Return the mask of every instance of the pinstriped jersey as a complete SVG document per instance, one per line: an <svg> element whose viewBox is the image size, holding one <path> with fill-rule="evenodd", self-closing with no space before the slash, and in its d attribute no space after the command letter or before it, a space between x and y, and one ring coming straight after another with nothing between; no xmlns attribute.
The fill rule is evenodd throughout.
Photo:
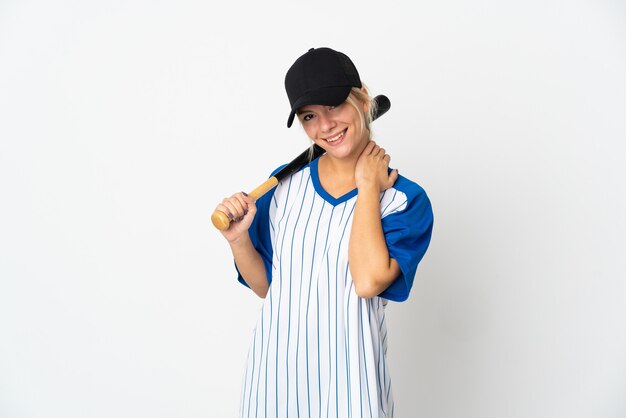
<svg viewBox="0 0 626 418"><path fill-rule="evenodd" d="M356 189L338 198L328 195L319 183L316 159L306 167L280 183L274 190L257 201L257 213L249 231L252 242L263 258L270 286L252 337L244 374L240 410L241 417L394 417L394 404L386 358L387 345L385 315L387 300L402 301L408 297L417 266L429 245L433 220L430 202L422 188L400 175L393 187L381 193L380 201L382 226L391 257L397 260L403 273L378 297L363 299L356 294L349 268L348 247L357 194ZM245 285L245 279L239 275L239 280Z"/></svg>

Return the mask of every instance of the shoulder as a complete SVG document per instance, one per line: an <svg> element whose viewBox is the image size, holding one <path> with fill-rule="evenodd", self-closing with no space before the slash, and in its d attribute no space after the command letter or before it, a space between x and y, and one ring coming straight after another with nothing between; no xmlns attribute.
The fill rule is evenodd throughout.
<svg viewBox="0 0 626 418"><path fill-rule="evenodd" d="M425 190L417 183L399 174L398 178L392 187L392 188L397 190L403 193L410 199L416 198L422 196L426 196Z"/></svg>
<svg viewBox="0 0 626 418"><path fill-rule="evenodd" d="M288 165L287 164L283 164L281 165L272 171L269 177L273 177L274 176L284 168Z"/></svg>
<svg viewBox="0 0 626 418"><path fill-rule="evenodd" d="M289 200L291 195L293 195L293 184L299 184L308 175L310 175L310 163L300 167L299 167L297 171L290 173L277 175L286 167L290 171L288 164L284 164L274 169L269 177L275 177L279 180L275 187L273 188L260 198L259 200L263 199L264 202L274 201L274 206L279 206Z"/></svg>
<svg viewBox="0 0 626 418"><path fill-rule="evenodd" d="M277 189L282 189L287 188L288 190L295 181L296 185L303 177L306 179L308 175L309 177L311 172L310 168L313 163L313 161L303 165L294 170L289 164L284 164L279 167L272 172L271 176L276 176L278 180ZM282 169L285 172L280 173Z"/></svg>
<svg viewBox="0 0 626 418"><path fill-rule="evenodd" d="M424 189L417 183L401 175L400 174L393 186L384 192L381 201L381 212L383 218L389 215L405 213L418 206L425 206L430 207L430 201Z"/></svg>

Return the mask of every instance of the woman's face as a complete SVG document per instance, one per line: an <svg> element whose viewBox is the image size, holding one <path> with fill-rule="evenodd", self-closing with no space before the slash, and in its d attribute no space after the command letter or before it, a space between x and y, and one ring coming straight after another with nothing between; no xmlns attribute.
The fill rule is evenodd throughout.
<svg viewBox="0 0 626 418"><path fill-rule="evenodd" d="M298 117L306 133L313 141L324 149L328 155L337 158L358 157L367 141L367 136L361 125L361 117L356 109L346 101L337 106L309 105L299 108Z"/></svg>

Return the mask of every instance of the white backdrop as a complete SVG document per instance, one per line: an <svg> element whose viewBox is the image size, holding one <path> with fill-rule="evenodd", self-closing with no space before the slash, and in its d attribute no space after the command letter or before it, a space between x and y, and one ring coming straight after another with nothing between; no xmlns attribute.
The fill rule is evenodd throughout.
<svg viewBox="0 0 626 418"><path fill-rule="evenodd" d="M288 106L282 79L291 62L310 47L329 46L348 53L374 94L388 94L393 110L376 122L375 137L392 155L392 165L427 189L437 217L431 247L421 265L409 302L388 305L391 368L399 417L450 418L623 418L626 414L626 221L626 5L622 0L538 1L417 1L395 4L362 1L330 2L74 1L0 0L0 418L229 417L237 414L244 359L261 301L236 282L227 246L210 224L209 215L222 196L253 188L280 164L288 161L309 144L300 128L286 129Z"/></svg>

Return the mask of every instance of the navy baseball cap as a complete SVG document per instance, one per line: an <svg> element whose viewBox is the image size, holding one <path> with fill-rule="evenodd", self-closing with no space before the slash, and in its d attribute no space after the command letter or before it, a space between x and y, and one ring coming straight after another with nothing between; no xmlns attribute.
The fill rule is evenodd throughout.
<svg viewBox="0 0 626 418"><path fill-rule="evenodd" d="M350 58L342 53L326 47L322 48L312 48L306 53L298 58L287 72L285 79L285 86L291 107L291 111L286 126L291 127L297 110L304 105L314 105L336 106L346 100L352 87L362 88L362 84L357 70Z"/></svg>

